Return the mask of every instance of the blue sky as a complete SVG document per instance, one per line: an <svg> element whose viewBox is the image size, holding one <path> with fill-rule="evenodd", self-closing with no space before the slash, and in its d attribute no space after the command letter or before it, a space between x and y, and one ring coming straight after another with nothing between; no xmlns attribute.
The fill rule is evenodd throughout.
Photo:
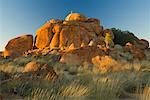
<svg viewBox="0 0 150 100"><path fill-rule="evenodd" d="M104 27L105 28L113 28L111 27L119 28L123 30L128 30L132 32L137 36L140 38L144 38L150 40L150 0L0 0L0 50L3 50L5 45L10 39L23 34L31 34L35 35L36 30L47 21L53 18L58 19L64 19L69 12L71 11L84 14L88 17L91 17L100 19L101 23Z"/></svg>

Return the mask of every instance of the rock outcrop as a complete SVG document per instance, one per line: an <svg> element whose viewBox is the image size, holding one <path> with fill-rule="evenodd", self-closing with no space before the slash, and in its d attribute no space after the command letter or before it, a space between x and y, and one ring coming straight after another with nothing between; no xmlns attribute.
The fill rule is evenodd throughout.
<svg viewBox="0 0 150 100"><path fill-rule="evenodd" d="M33 36L31 35L26 35L18 37L9 41L5 48L5 50L3 53L4 57L8 56L14 58L23 54L23 56L35 56L33 57L45 56L53 54L58 56L51 61L59 61L64 63L71 64L79 65L84 63L85 62L92 64L96 63L91 60L95 58L96 61L101 62L101 60L100 60L102 56L108 56L110 57L105 57L103 58L108 58L108 60L114 61L118 60L133 61L134 59L138 59L142 60L149 57L145 51L148 49L149 45L148 41L143 39L138 39L133 33L126 31L122 31L118 29L112 28L111 30L109 29L103 29L103 25L101 27L100 20L93 18L88 18L81 14L75 13L71 13L64 19L66 20L53 19L44 24L42 27L37 30L35 40L33 44ZM27 70L35 70L39 68L34 67L30 69L30 67L26 67ZM107 41L105 40L109 40L109 42ZM34 65L39 66L35 64L34 64Z"/></svg>
<svg viewBox="0 0 150 100"><path fill-rule="evenodd" d="M32 75L37 77L37 76L41 78L45 78L47 80L51 80L49 81L57 79L58 76L54 70L53 67L52 67L45 63L35 62L37 61L32 61L27 64L26 65L24 68L23 73L28 73L32 74Z"/></svg>
<svg viewBox="0 0 150 100"><path fill-rule="evenodd" d="M18 37L10 40L7 44L4 51L4 57L12 57L13 58L21 55L26 51L32 49L33 45L33 36L31 35L25 35Z"/></svg>
<svg viewBox="0 0 150 100"><path fill-rule="evenodd" d="M27 64L26 65L24 68L23 72L36 72L37 71L42 67L40 63L39 62L35 62L34 61L30 62Z"/></svg>
<svg viewBox="0 0 150 100"><path fill-rule="evenodd" d="M96 46L83 46L85 47L81 47L77 49L73 49L68 51L63 54L60 60L60 62L68 64L79 65L85 62L92 63L92 58L96 56L100 56L105 55L105 52Z"/></svg>
<svg viewBox="0 0 150 100"><path fill-rule="evenodd" d="M131 43L127 43L125 47L124 45L124 50L125 52L129 52L133 55L133 59L141 59L139 60L145 59L146 56L144 52L147 48L148 49L144 44L144 43L142 44L138 43L140 44L134 43L136 44ZM145 49L144 50L144 48L145 48Z"/></svg>
<svg viewBox="0 0 150 100"><path fill-rule="evenodd" d="M100 25L100 21L97 19L91 18L87 18L84 16L79 14L73 13L74 14L69 14L64 21L60 20L55 20L53 19L48 22L41 27L41 28L37 30L36 34L36 38L35 45L36 47L42 49L46 47L50 47L51 49L57 47L62 48L60 49L71 48L76 48L80 47L84 45L88 45L91 41L94 41L95 45L101 44L103 40L101 40L101 34L103 30L101 26Z"/></svg>

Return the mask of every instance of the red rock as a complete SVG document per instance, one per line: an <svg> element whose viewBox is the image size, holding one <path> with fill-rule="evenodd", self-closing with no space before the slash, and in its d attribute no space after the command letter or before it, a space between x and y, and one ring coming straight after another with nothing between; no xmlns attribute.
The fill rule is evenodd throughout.
<svg viewBox="0 0 150 100"><path fill-rule="evenodd" d="M53 36L52 30L53 26L53 24L49 22L47 22L47 23L43 25L40 29L37 30L36 35L35 42L35 46L38 48L44 48L48 46L49 46L49 44Z"/></svg>
<svg viewBox="0 0 150 100"><path fill-rule="evenodd" d="M66 63L69 64L79 65L83 63L83 62L87 62L92 63L92 58L99 55L104 55L105 53L97 47L95 46L86 46L82 47L79 47L81 48L69 50L63 54L60 60L60 62Z"/></svg>
<svg viewBox="0 0 150 100"><path fill-rule="evenodd" d="M19 37L18 37L10 40L7 44L4 51L4 57L8 57L6 56L10 57L14 57L13 58L21 55L28 50L32 49L33 45L33 36L31 35L24 35Z"/></svg>
<svg viewBox="0 0 150 100"><path fill-rule="evenodd" d="M32 73L33 75L37 75L36 74L42 78L42 79L49 80L53 80L57 79L58 76L54 70L53 67L52 67L47 64L42 63L33 61L32 61L27 64L26 65L24 68L23 73Z"/></svg>
<svg viewBox="0 0 150 100"><path fill-rule="evenodd" d="M33 62L30 62L27 64L26 65L24 68L23 72L34 72L39 70L42 66L39 62L37 62L31 61Z"/></svg>
<svg viewBox="0 0 150 100"><path fill-rule="evenodd" d="M67 49L71 47L71 49L73 44L74 48L78 48L82 46L87 46L91 40L94 41L95 44L93 45L97 45L103 41L100 37L102 37L102 33L101 35L103 29L100 25L100 21L98 19L90 18L88 18L84 17L80 14L75 13L68 15L65 21L58 21L53 19L44 25L37 31L36 35L36 39L35 44L37 48L44 48L49 47L52 49L56 47L63 48L63 49Z"/></svg>

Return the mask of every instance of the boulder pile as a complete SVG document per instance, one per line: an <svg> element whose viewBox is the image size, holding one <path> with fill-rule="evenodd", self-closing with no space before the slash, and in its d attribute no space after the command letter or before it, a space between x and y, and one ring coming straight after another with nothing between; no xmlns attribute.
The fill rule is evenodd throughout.
<svg viewBox="0 0 150 100"><path fill-rule="evenodd" d="M76 13L72 13L67 16L65 20L53 19L44 24L42 27L37 30L35 38L33 43L33 36L31 35L24 35L13 39L9 41L4 50L3 55L5 57L10 57L14 58L22 55L25 56L42 56L54 54L60 55L60 62L64 63L71 64L79 65L85 62L96 65L98 67L103 65L104 67L102 68L105 68L105 59L107 59L106 61L111 61L107 63L113 62L116 66L117 64L117 60L120 60L131 61L135 59L141 59L139 60L147 59L147 55L149 51L149 44L147 40L142 39L138 39L138 38L134 36L134 34L127 32L123 32L119 30L113 29L109 30L110 32L114 37L113 43L113 47L109 48L106 47L105 36L105 31L107 30L102 28L104 27L100 24L100 20L93 18L88 18L81 14ZM109 70L110 68L114 69L110 65ZM108 40L110 36L108 35Z"/></svg>
<svg viewBox="0 0 150 100"><path fill-rule="evenodd" d="M53 19L48 22L41 27L41 28L37 30L36 35L35 46L40 49L42 49L46 47L54 48L58 47L62 49L75 48L76 48L88 45L91 41L93 41L95 45L101 44L103 41L102 37L102 33L103 29L101 25L100 27L100 22L98 19L90 18L83 17L82 15L76 13L74 14L69 14L64 21L60 20L55 20Z"/></svg>

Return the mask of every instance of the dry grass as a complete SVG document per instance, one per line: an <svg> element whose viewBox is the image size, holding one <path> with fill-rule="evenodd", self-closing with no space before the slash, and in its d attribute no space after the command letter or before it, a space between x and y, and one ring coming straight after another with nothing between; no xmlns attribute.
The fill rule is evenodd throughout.
<svg viewBox="0 0 150 100"><path fill-rule="evenodd" d="M18 67L10 65L6 65L8 64L4 65L0 65L0 71L7 72L7 73L11 73L22 72L23 71L23 67Z"/></svg>
<svg viewBox="0 0 150 100"><path fill-rule="evenodd" d="M30 78L25 80L13 80L4 84L1 85L0 89L1 93L0 94L4 96L4 93L10 93L10 92L7 91L13 91L12 94L15 90L18 96L28 100L34 99L32 100L71 100L111 100L116 100L121 98L128 99L124 93L124 91L128 93L129 94L136 94L138 95L133 95L134 98L141 100L149 100L150 96L149 88L150 86L150 62L145 60L146 61L140 61L136 60L132 62L120 61L119 63L115 60L113 60L108 57L104 57L101 63L100 62L96 62L94 63L98 65L97 66L92 66L88 63L86 62L82 65L78 66L68 65L57 62L51 62L51 57L31 58L33 57L26 58L22 57L22 58L15 59L15 61L3 61L3 62L0 66L0 71L6 72L12 74L18 73L22 72L24 65L30 61L34 61L45 62L50 61L49 64L54 67L54 69L58 75L59 76L57 80L55 81L50 81L52 77L48 74L42 79L34 79L34 80ZM107 63L109 66L109 68L118 66L120 69L121 67L125 70L111 71L113 70L106 71L105 70L103 74L99 69L99 65L105 67L107 67ZM26 76L29 77L31 76Z"/></svg>

